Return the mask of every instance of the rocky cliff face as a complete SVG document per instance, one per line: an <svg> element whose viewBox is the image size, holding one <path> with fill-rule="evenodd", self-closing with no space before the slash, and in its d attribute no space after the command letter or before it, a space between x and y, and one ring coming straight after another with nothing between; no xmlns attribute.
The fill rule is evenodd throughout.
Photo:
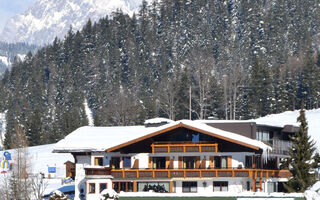
<svg viewBox="0 0 320 200"><path fill-rule="evenodd" d="M73 30L78 30L86 23L89 18L93 21L110 14L120 8L125 13L132 14L138 10L142 0L38 0L35 4L28 9L25 13L17 15L9 20L4 28L2 33L0 36L0 40L10 43L15 42L26 42L30 44L44 45L52 42L56 36L62 39L72 25Z"/></svg>

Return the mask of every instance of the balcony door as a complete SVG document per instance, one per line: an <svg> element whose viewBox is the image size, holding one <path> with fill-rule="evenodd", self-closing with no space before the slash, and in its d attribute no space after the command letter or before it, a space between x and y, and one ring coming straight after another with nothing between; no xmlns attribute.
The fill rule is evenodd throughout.
<svg viewBox="0 0 320 200"><path fill-rule="evenodd" d="M184 169L196 169L197 167L197 162L198 160L196 156L186 156L188 157L183 157Z"/></svg>
<svg viewBox="0 0 320 200"><path fill-rule="evenodd" d="M153 157L153 169L165 169L166 167L166 157Z"/></svg>

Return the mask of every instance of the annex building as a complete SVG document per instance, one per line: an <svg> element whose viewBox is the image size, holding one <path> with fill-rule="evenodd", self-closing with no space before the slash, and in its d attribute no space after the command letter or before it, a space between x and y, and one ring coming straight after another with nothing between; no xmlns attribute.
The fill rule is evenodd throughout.
<svg viewBox="0 0 320 200"><path fill-rule="evenodd" d="M96 199L102 190L107 188L125 192L147 192L151 191L161 193L199 193L203 194L227 191L237 193L246 191L265 192L279 192L283 190L283 182L287 181L291 174L288 170L282 170L280 164L283 159L288 157L288 151L291 145L288 137L296 132L297 127L289 126L281 127L263 124L258 124L254 121L222 121L210 120L194 121L186 120L176 121L160 118L148 120L141 126L95 127L84 126L74 131L56 144L53 152L70 153L75 157L75 170L74 174L76 189L75 199L80 199L80 193L84 194L87 200Z"/></svg>

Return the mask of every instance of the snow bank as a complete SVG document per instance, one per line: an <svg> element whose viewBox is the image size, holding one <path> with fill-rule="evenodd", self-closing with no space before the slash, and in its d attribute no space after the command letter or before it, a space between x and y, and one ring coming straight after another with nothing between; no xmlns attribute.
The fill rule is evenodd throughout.
<svg viewBox="0 0 320 200"><path fill-rule="evenodd" d="M311 188L306 191L305 192L304 194L306 199L309 200L319 200L320 198L320 181L319 181L315 183Z"/></svg>
<svg viewBox="0 0 320 200"><path fill-rule="evenodd" d="M289 111L278 114L274 114L268 115L267 116L256 119L256 123L261 124L284 127L282 126L287 125L292 125L299 126L299 123L297 123L297 118L299 115L299 110L295 110L297 111ZM319 151L320 151L320 109L315 109L311 110L306 110L305 113L308 124L309 130L308 128L308 132L311 136L316 142L317 143L316 145Z"/></svg>

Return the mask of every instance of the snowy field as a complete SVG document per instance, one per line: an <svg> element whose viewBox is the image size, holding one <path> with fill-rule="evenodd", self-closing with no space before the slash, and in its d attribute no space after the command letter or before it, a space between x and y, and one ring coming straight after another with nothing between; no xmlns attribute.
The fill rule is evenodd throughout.
<svg viewBox="0 0 320 200"><path fill-rule="evenodd" d="M74 162L74 159L72 155L67 153L52 153L53 149L53 148L55 144L50 144L46 145L43 145L31 147L28 147L28 158L30 159L30 163L32 163L31 171L36 174L41 172L45 174L45 177L49 176L48 175L48 167L56 167L57 171L56 176L58 178L63 178L66 176L65 167L64 163L69 160L69 161ZM13 149L8 151L12 154L12 158L14 159L14 153ZM3 152L4 151L0 151L0 158L2 158Z"/></svg>
<svg viewBox="0 0 320 200"><path fill-rule="evenodd" d="M299 123L297 123L297 118L299 115L299 110L295 110L297 111L288 111L278 114L273 114L262 117L255 120L258 123L269 125L271 125L282 126L290 124L299 126ZM306 117L308 124L308 128L309 126L308 132L312 137L313 140L317 143L316 145L318 149L319 152L320 150L320 109L314 109L312 110L306 110Z"/></svg>

